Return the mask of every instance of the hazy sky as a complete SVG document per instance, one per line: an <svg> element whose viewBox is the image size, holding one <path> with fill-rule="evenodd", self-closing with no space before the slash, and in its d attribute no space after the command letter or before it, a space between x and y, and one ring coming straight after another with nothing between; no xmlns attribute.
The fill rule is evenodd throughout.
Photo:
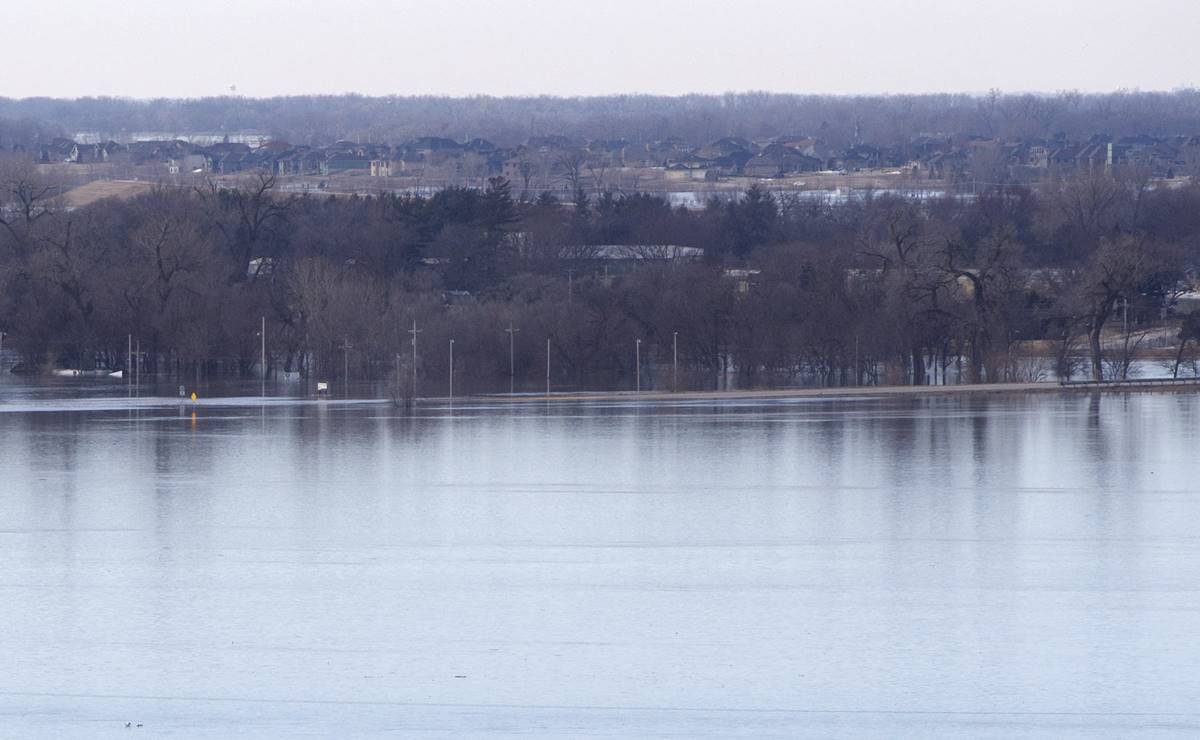
<svg viewBox="0 0 1200 740"><path fill-rule="evenodd" d="M996 86L1005 91L1169 89L1200 84L1200 0L666 0L208 0L181 2L174 0L49 0L21 3L4 0L0 20L0 96L202 96L224 94L235 84L240 95L263 96L294 93L576 95L634 92L671 94L739 90L833 93L983 91Z"/></svg>

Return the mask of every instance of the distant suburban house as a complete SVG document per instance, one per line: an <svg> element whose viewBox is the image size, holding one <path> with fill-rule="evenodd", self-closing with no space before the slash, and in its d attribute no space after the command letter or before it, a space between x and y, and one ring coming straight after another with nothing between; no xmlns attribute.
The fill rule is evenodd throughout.
<svg viewBox="0 0 1200 740"><path fill-rule="evenodd" d="M838 161L836 168L848 171L856 171L874 169L883 166L883 158L879 149L873 146L860 144L849 148L843 152Z"/></svg>
<svg viewBox="0 0 1200 740"><path fill-rule="evenodd" d="M791 150L818 161L820 170L833 169L837 160L837 156L833 148L823 141L817 138L806 136L800 137L783 137L771 143L782 145Z"/></svg>
<svg viewBox="0 0 1200 740"><path fill-rule="evenodd" d="M329 156L321 164L321 175L327 175L350 172L359 172L369 174L372 160L353 152L344 152Z"/></svg>
<svg viewBox="0 0 1200 740"><path fill-rule="evenodd" d="M201 153L207 163L207 170L216 174L230 174L242 171L247 168L247 159L252 151L250 145L239 143L217 143L201 149Z"/></svg>
<svg viewBox="0 0 1200 740"><path fill-rule="evenodd" d="M823 161L781 144L771 144L765 148L756 156L746 161L742 168L742 174L749 177L773 178L792 173L811 172L822 169Z"/></svg>
<svg viewBox="0 0 1200 740"><path fill-rule="evenodd" d="M920 170L924 172L929 178L940 179L954 179L964 176L968 168L969 159L967 153L962 150L957 149L949 151L937 151L921 159L918 164Z"/></svg>
<svg viewBox="0 0 1200 740"><path fill-rule="evenodd" d="M459 156L463 148L461 144L451 139L439 137L422 137L408 142L403 148L408 157L421 160L427 163L438 163L446 158Z"/></svg>
<svg viewBox="0 0 1200 740"><path fill-rule="evenodd" d="M206 172L208 167L208 160L201 152L187 153L180 157L176 157L168 158L167 163L168 173L173 175L186 174L196 174Z"/></svg>
<svg viewBox="0 0 1200 740"><path fill-rule="evenodd" d="M649 166L667 166L693 157L692 147L677 137L671 137L646 145L643 156L645 163Z"/></svg>
<svg viewBox="0 0 1200 740"><path fill-rule="evenodd" d="M276 160L274 169L277 174L282 175L300 176L319 175L321 171L321 166L325 156L322 152L303 147L294 149L282 155Z"/></svg>
<svg viewBox="0 0 1200 740"><path fill-rule="evenodd" d="M756 147L750 142L744 139L736 137L724 137L697 149L695 154L703 158L711 160L718 160L736 154L748 154L752 156L757 153Z"/></svg>
<svg viewBox="0 0 1200 740"><path fill-rule="evenodd" d="M481 138L473 138L461 147L466 152L489 155L497 151L498 147L488 140Z"/></svg>
<svg viewBox="0 0 1200 740"><path fill-rule="evenodd" d="M664 175L665 179L674 181L689 180L697 180L701 181L706 180L715 179L715 172L711 175L708 167L702 164L687 164L680 162L669 165L664 168Z"/></svg>

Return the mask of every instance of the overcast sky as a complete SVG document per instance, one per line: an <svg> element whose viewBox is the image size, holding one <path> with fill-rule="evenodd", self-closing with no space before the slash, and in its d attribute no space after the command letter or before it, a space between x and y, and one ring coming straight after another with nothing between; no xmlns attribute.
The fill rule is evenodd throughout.
<svg viewBox="0 0 1200 740"><path fill-rule="evenodd" d="M493 95L722 92L752 90L825 93L980 92L995 87L1009 92L1132 88L1166 90L1200 83L1200 0L728 0L205 0L196 3L171 0L54 0L20 3L5 1L0 17L0 97L105 95L190 97L224 94L235 84L239 94L254 96L313 93Z"/></svg>

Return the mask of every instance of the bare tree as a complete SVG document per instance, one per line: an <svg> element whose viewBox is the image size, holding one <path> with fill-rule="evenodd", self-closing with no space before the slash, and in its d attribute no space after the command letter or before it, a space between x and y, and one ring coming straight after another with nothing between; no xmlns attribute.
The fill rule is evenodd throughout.
<svg viewBox="0 0 1200 740"><path fill-rule="evenodd" d="M230 282L256 281L274 255L273 237L286 221L292 201L279 198L273 191L276 184L275 175L259 171L240 186L230 189L221 187L210 179L207 190L200 190L205 199L207 210L213 224L222 235L226 251L231 263ZM253 270L250 265L257 257L258 261Z"/></svg>

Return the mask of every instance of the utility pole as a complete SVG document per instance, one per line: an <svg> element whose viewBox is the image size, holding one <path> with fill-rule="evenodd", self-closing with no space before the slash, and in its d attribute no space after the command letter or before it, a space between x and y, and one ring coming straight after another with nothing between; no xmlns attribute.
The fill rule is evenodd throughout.
<svg viewBox="0 0 1200 740"><path fill-rule="evenodd" d="M678 331L673 331L673 356L672 379L672 390L678 393L677 376L678 352L677 349Z"/></svg>
<svg viewBox="0 0 1200 740"><path fill-rule="evenodd" d="M635 362L636 392L640 392L640 345L642 341L639 337L635 341Z"/></svg>
<svg viewBox="0 0 1200 740"><path fill-rule="evenodd" d="M509 335L510 343L510 396L514 394L515 363L514 358L514 336L519 330L513 328L512 321L506 331Z"/></svg>
<svg viewBox="0 0 1200 740"><path fill-rule="evenodd" d="M417 394L417 335L422 331L418 329L416 320L414 318L412 329L408 330L412 337L413 372L413 398L415 401Z"/></svg>
<svg viewBox="0 0 1200 740"><path fill-rule="evenodd" d="M551 392L551 339L547 337L546 344L546 396L549 397Z"/></svg>
<svg viewBox="0 0 1200 740"><path fill-rule="evenodd" d="M265 314L261 319L261 325L260 336L261 342L260 359L262 378L262 385L261 394L265 399L265 391L266 371L267 369L265 355Z"/></svg>
<svg viewBox="0 0 1200 740"><path fill-rule="evenodd" d="M140 340L136 343L135 362L135 385L138 397L140 397Z"/></svg>
<svg viewBox="0 0 1200 740"><path fill-rule="evenodd" d="M348 352L350 347L348 339L344 339L342 348L344 352L344 376L343 380L344 388L344 398L348 398L349 373L348 370Z"/></svg>
<svg viewBox="0 0 1200 740"><path fill-rule="evenodd" d="M453 401L454 389L454 346L455 340L452 338L449 339L449 351L450 355L449 368L449 398L451 402Z"/></svg>
<svg viewBox="0 0 1200 740"><path fill-rule="evenodd" d="M132 387L133 355L133 347L132 336L130 333L127 337L127 363L125 371L125 376L127 383L127 396L131 398L133 394Z"/></svg>
<svg viewBox="0 0 1200 740"><path fill-rule="evenodd" d="M855 356L854 360L855 376L855 380L854 384L857 388L861 383L861 373L859 365L859 337L856 333L855 340Z"/></svg>

